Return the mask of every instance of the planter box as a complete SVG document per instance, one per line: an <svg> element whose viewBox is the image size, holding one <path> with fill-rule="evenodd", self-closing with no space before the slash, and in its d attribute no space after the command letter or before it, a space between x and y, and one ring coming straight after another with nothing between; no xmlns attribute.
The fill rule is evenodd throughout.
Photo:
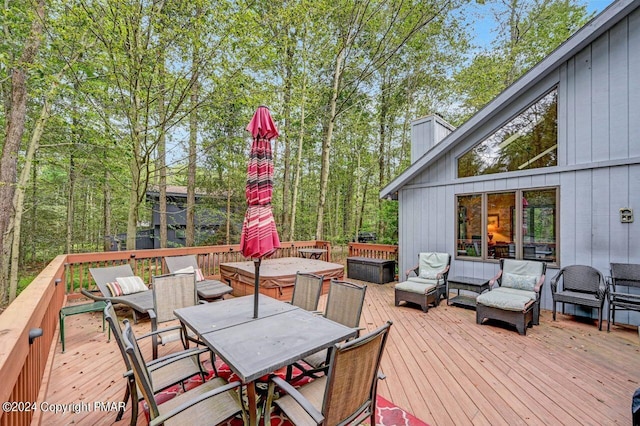
<svg viewBox="0 0 640 426"><path fill-rule="evenodd" d="M361 257L347 257L347 277L359 280L380 284L388 283L393 281L395 276L395 260L380 259Z"/></svg>

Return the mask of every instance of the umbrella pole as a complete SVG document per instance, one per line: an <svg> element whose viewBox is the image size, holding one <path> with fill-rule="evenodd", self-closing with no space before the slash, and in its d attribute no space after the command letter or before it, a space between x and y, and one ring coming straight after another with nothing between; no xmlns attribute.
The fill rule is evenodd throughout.
<svg viewBox="0 0 640 426"><path fill-rule="evenodd" d="M256 319L258 318L259 291L259 274L261 261L261 257L254 260L255 271L254 294L254 314L253 318Z"/></svg>

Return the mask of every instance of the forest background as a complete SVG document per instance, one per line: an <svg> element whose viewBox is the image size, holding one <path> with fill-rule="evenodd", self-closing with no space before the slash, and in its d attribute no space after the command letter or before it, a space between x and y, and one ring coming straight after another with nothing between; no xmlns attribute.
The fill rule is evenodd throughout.
<svg viewBox="0 0 640 426"><path fill-rule="evenodd" d="M457 127L594 16L594 10L586 1L574 0L368 0L213 1L113 0L4 0L0 20L3 42L0 46L0 120L2 124L0 170L0 306L16 296L20 279L27 283L31 272L61 253L103 251L111 235L127 233L126 249L134 249L136 231L149 223L152 212L144 196L152 186L160 191L160 220L164 220L166 185L187 186L187 244L237 244L246 207L244 190L250 138L245 128L257 106L268 105L282 135L273 143L275 166L273 208L282 241L322 239L337 243L349 242L361 231L375 232L380 243L397 243L397 202L378 199L380 189L410 165L410 121L434 113ZM224 219L217 233L206 240L199 239L192 221L199 208L216 209ZM478 39L475 23L489 15L493 24L489 45ZM166 227L161 226L161 246L167 246ZM196 193L207 195L196 206Z"/></svg>

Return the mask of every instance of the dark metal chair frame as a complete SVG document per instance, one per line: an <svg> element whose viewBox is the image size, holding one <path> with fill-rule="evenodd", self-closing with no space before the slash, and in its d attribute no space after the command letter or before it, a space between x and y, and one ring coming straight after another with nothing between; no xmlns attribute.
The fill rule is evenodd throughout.
<svg viewBox="0 0 640 426"><path fill-rule="evenodd" d="M615 323L615 310L640 311L640 294L634 294L630 293L631 288L640 289L640 264L622 263L610 263L610 271L608 292L609 306L609 318L607 331L610 331L610 325ZM627 287L628 291L624 293L620 287Z"/></svg>
<svg viewBox="0 0 640 426"><path fill-rule="evenodd" d="M556 321L556 303L562 303L562 313L565 314L565 305L566 303L598 309L599 330L602 330L603 306L606 298L607 288L603 275L596 269L587 265L572 265L561 269L550 282L553 301L553 320Z"/></svg>

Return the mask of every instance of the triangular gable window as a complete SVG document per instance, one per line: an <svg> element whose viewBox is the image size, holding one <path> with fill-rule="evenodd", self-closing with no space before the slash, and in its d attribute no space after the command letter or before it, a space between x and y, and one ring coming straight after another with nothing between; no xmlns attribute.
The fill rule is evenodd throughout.
<svg viewBox="0 0 640 426"><path fill-rule="evenodd" d="M458 158L458 178L554 166L557 164L557 87L556 87L472 149Z"/></svg>

